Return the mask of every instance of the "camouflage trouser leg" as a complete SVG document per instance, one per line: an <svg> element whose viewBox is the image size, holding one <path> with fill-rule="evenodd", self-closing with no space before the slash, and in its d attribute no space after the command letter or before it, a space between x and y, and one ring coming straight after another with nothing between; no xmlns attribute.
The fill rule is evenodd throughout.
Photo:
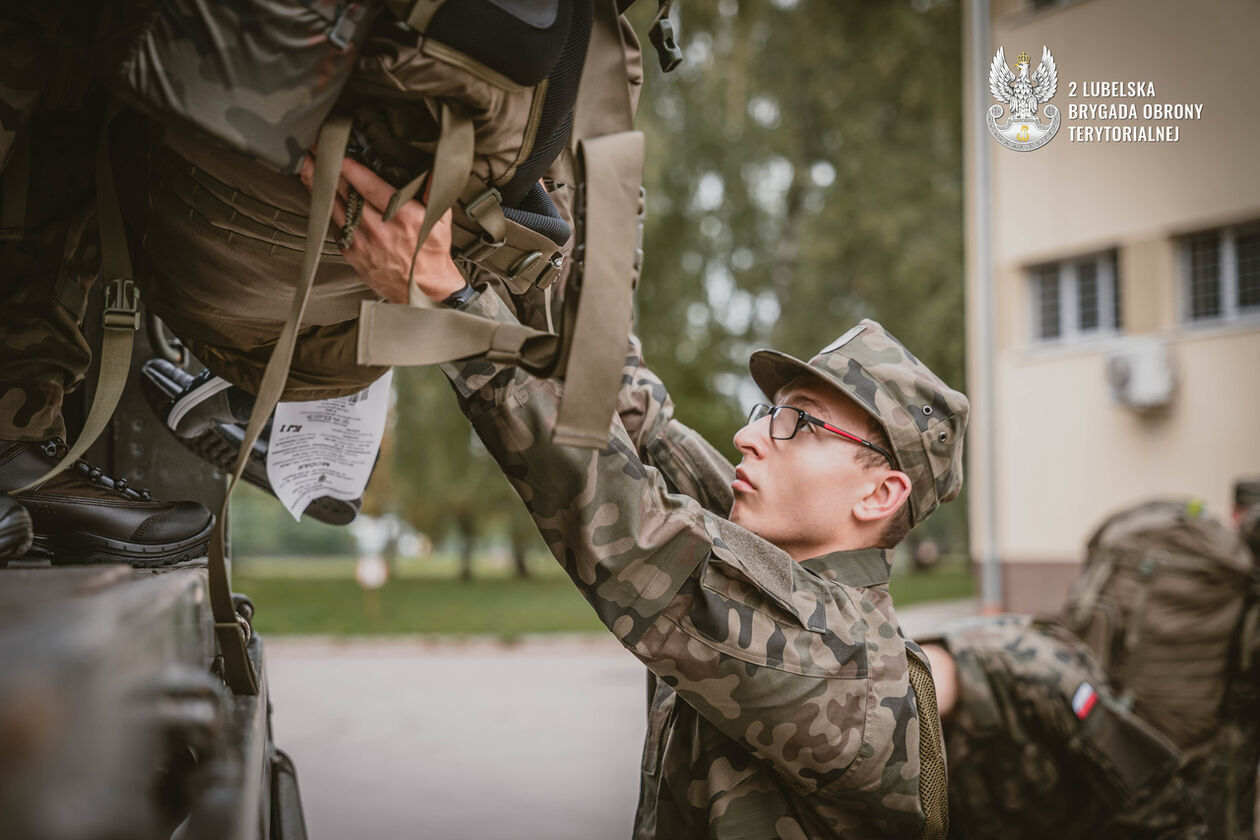
<svg viewBox="0 0 1260 840"><path fill-rule="evenodd" d="M32 155L25 232L21 241L0 241L0 440L40 440L66 433L61 414L63 395L83 379L92 353L80 329L89 290L99 268L99 246L94 207L94 155L101 118L100 102L81 111L36 114L32 124Z"/></svg>

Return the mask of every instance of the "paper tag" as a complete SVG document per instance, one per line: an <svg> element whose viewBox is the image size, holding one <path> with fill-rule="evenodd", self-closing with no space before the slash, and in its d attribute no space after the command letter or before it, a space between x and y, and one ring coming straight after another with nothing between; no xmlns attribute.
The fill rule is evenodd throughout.
<svg viewBox="0 0 1260 840"><path fill-rule="evenodd" d="M325 496L351 501L362 496L379 450L388 408L392 373L391 369L365 390L345 397L303 402L282 402L277 405L273 420L267 459L267 474L275 495L297 520L312 500Z"/></svg>

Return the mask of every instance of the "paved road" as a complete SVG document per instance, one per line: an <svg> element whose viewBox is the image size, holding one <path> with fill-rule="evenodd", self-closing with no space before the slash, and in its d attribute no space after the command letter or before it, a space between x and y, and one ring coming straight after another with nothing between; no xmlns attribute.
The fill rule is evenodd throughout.
<svg viewBox="0 0 1260 840"><path fill-rule="evenodd" d="M372 838L435 838L450 840L624 840L629 837L638 789L638 764L644 729L644 668L608 636L532 640L511 647L484 641L443 643L410 639L344 642L313 639L269 639L267 653L277 741L297 763L310 835L315 840L368 840ZM917 635L946 620L975 612L974 602L960 601L901 611L906 631Z"/></svg>

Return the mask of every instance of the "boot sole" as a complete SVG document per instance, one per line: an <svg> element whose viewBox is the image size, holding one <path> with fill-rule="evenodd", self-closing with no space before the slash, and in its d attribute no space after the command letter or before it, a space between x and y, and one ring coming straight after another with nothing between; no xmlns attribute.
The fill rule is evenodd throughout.
<svg viewBox="0 0 1260 840"><path fill-rule="evenodd" d="M23 556L30 548L33 540L32 523L28 512L22 507L18 506L0 520L0 567L6 565L8 560Z"/></svg>
<svg viewBox="0 0 1260 840"><path fill-rule="evenodd" d="M83 565L116 562L127 563L136 568L157 568L205 557L214 523L214 517L198 534L180 541L156 545L130 542L87 533L73 533L61 535L35 534L27 558L46 558L54 565Z"/></svg>
<svg viewBox="0 0 1260 840"><path fill-rule="evenodd" d="M184 437L178 429L186 414L198 405L212 396L230 388L232 383L222 379L211 379L173 403L165 420L166 424L177 436Z"/></svg>

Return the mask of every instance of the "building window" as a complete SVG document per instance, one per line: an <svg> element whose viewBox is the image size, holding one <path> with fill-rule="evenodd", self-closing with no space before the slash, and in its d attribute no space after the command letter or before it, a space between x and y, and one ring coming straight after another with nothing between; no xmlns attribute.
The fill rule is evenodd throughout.
<svg viewBox="0 0 1260 840"><path fill-rule="evenodd" d="M1184 319L1189 322L1224 322L1260 315L1260 222L1202 232L1186 237L1181 243L1184 284Z"/></svg>
<svg viewBox="0 0 1260 840"><path fill-rule="evenodd" d="M1032 288L1034 335L1037 341L1067 340L1117 332L1122 326L1120 293L1116 250L1110 250L1097 255L1034 266L1029 271Z"/></svg>

